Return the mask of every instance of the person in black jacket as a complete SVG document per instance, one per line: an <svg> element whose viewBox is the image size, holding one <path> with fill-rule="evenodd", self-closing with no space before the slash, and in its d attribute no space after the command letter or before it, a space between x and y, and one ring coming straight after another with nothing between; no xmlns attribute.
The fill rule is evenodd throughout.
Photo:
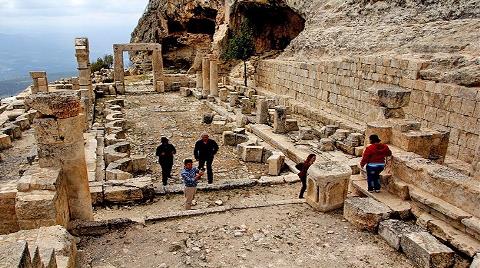
<svg viewBox="0 0 480 268"><path fill-rule="evenodd" d="M206 163L207 171L207 176L209 184L213 183L213 176L212 163L215 155L218 151L219 148L217 144L214 140L210 139L208 133L204 133L201 135L201 139L196 142L194 150L194 155L196 160L199 161L199 169L202 169Z"/></svg>
<svg viewBox="0 0 480 268"><path fill-rule="evenodd" d="M161 144L157 147L156 152L156 156L157 156L162 169L162 181L164 186L166 186L168 181L168 178L171 178L171 173L174 160L174 155L176 154L176 150L174 146L173 145L169 143L169 141L166 137L162 137L161 140Z"/></svg>

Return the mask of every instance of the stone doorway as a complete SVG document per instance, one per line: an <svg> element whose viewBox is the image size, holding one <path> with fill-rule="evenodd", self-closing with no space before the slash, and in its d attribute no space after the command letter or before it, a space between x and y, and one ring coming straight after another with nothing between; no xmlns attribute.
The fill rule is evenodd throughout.
<svg viewBox="0 0 480 268"><path fill-rule="evenodd" d="M163 92L164 86L163 75L163 71L162 48L161 44L151 43L132 43L128 44L113 44L114 56L114 78L117 94L125 94L124 67L123 52L136 51L146 51L151 52L152 58L153 78L153 82L154 88L156 92Z"/></svg>

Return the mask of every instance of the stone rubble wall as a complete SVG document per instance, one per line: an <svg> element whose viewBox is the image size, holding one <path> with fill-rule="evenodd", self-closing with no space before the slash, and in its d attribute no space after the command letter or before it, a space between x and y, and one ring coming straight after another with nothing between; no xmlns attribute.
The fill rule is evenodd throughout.
<svg viewBox="0 0 480 268"><path fill-rule="evenodd" d="M424 127L451 131L448 151L449 155L471 164L474 157L476 142L479 138L480 128L480 95L479 88L472 88L418 79L420 70L425 67L425 62L416 59L378 56L349 58L333 61L310 62L312 63L276 60L263 60L258 63L256 74L256 86L276 94L287 96L296 101L307 105L312 108L341 114L354 120L366 123L367 115L372 105L369 89L376 84L394 85L411 91L411 98L409 106L405 107L406 118L419 120Z"/></svg>

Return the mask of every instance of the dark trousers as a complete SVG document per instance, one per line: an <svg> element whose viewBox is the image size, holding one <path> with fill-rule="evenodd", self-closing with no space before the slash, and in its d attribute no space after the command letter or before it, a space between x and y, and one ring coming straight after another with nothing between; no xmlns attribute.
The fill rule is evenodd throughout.
<svg viewBox="0 0 480 268"><path fill-rule="evenodd" d="M366 168L367 174L368 189L369 191L376 190L380 190L381 186L380 181L380 174L384 169L385 165L380 163L378 163L373 164L367 164Z"/></svg>
<svg viewBox="0 0 480 268"><path fill-rule="evenodd" d="M303 198L305 190L307 189L307 181L306 183L307 178L305 177L300 177L300 178L302 185L299 196L299 198Z"/></svg>
<svg viewBox="0 0 480 268"><path fill-rule="evenodd" d="M164 186L166 186L168 182L168 178L171 177L171 173L173 164L173 161L167 160L166 160L159 161L159 162L162 169L162 181Z"/></svg>
<svg viewBox="0 0 480 268"><path fill-rule="evenodd" d="M212 166L213 158L209 159L199 159L199 167L197 168L201 169L204 168L204 167L206 163L207 174L208 182L209 184L213 183L213 173Z"/></svg>

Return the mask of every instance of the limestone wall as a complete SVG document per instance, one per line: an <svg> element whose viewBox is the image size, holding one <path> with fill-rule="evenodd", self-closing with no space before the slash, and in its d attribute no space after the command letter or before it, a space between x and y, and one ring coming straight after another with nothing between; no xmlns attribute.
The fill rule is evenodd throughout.
<svg viewBox="0 0 480 268"><path fill-rule="evenodd" d="M407 118L419 120L424 127L451 131L449 150L448 154L454 157L470 163L474 156L475 145L480 133L480 88L472 88L418 79L420 70L426 67L427 63L416 59L395 57L370 56L343 59L332 61L310 62L309 63L277 60L265 60L258 63L255 78L257 86L274 93L287 96L314 109L319 109L329 112L340 113L357 121L368 122L367 114L371 106L369 89L375 84L381 84L396 85L412 91L410 104L405 110Z"/></svg>

